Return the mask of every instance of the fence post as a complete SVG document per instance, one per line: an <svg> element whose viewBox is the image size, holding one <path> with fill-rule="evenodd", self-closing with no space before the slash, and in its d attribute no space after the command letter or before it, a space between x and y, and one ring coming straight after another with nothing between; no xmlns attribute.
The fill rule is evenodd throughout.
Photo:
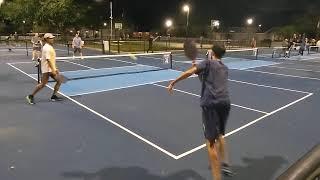
<svg viewBox="0 0 320 180"><path fill-rule="evenodd" d="M117 42L118 50L118 54L120 54L120 40L118 38Z"/></svg>

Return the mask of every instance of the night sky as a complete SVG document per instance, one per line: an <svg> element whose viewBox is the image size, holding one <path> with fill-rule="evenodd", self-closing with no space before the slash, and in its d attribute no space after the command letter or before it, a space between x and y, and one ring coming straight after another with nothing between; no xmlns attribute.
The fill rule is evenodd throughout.
<svg viewBox="0 0 320 180"><path fill-rule="evenodd" d="M191 0L187 1L179 0L113 0L115 17L123 18L135 24L137 27L147 29L157 28L162 26L163 22L166 17L174 18L175 24L181 24L185 23L185 15L182 11L182 4L187 3L191 5L190 17L190 23L200 25L210 25L210 19L219 19L224 26L243 26L247 17L254 17L256 24L262 24L264 28L268 28L293 23L294 19L304 15L309 11L320 11L320 0Z"/></svg>

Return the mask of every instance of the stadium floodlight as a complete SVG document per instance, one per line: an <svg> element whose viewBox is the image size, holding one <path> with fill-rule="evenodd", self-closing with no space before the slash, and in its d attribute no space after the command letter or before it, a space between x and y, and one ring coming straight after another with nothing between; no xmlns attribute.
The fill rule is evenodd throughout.
<svg viewBox="0 0 320 180"><path fill-rule="evenodd" d="M219 28L220 24L220 21L218 20L213 20L212 25L213 27L218 28Z"/></svg>
<svg viewBox="0 0 320 180"><path fill-rule="evenodd" d="M169 28L173 25L173 21L171 19L167 19L165 22L166 27Z"/></svg>
<svg viewBox="0 0 320 180"><path fill-rule="evenodd" d="M184 13L185 12L189 12L190 10L190 9L189 5L184 5L183 8Z"/></svg>
<svg viewBox="0 0 320 180"><path fill-rule="evenodd" d="M247 20L247 24L250 25L254 24L253 23L253 18L248 18Z"/></svg>

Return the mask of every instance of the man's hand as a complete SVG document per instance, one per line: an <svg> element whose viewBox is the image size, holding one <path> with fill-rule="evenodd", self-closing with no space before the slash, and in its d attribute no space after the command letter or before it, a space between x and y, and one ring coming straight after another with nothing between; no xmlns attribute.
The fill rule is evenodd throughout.
<svg viewBox="0 0 320 180"><path fill-rule="evenodd" d="M172 81L168 86L167 88L168 92L172 95L173 94L174 82Z"/></svg>
<svg viewBox="0 0 320 180"><path fill-rule="evenodd" d="M192 67L195 67L196 65L196 60L192 60Z"/></svg>

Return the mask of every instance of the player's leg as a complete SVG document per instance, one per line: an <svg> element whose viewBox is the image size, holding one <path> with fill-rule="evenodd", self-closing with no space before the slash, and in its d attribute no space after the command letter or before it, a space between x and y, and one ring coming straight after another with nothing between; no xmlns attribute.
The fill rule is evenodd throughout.
<svg viewBox="0 0 320 180"><path fill-rule="evenodd" d="M214 179L215 180L221 180L221 166L219 158L218 151L216 144L217 143L212 142L211 140L207 140L206 142L209 158L210 163L211 167L211 172Z"/></svg>
<svg viewBox="0 0 320 180"><path fill-rule="evenodd" d="M55 86L54 87L53 95L51 96L51 100L53 101L57 101L62 100L61 98L57 96L57 92L58 92L62 83L62 79L61 79L59 74L58 74L54 76L53 77L52 73L50 73L51 78L53 78L56 82Z"/></svg>
<svg viewBox="0 0 320 180"><path fill-rule="evenodd" d="M83 57L82 48L79 48L79 50L80 58L83 59Z"/></svg>
<svg viewBox="0 0 320 180"><path fill-rule="evenodd" d="M49 77L49 73L43 73L42 76L41 83L38 84L35 88L32 94L27 96L26 98L29 104L34 104L34 96L42 89L43 89L48 82Z"/></svg>
<svg viewBox="0 0 320 180"><path fill-rule="evenodd" d="M218 124L219 134L217 142L218 146L219 154L220 159L222 163L222 172L226 175L231 176L234 174L233 173L230 167L229 159L226 142L224 137L226 128L226 126L230 111L230 102L226 102L218 105L217 104L216 111L218 115Z"/></svg>
<svg viewBox="0 0 320 180"><path fill-rule="evenodd" d="M214 180L221 180L221 168L218 151L218 147L216 141L218 137L217 126L217 114L214 108L212 107L202 107L202 117L204 133L205 137L207 141L206 142L209 157L209 161L210 163L212 176L214 177Z"/></svg>

